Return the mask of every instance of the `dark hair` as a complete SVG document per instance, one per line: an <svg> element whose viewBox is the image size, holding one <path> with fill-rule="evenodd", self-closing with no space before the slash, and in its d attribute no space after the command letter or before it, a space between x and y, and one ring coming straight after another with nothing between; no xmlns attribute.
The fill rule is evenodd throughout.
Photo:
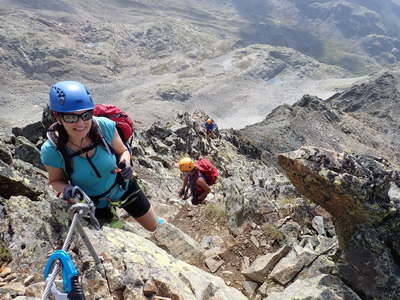
<svg viewBox="0 0 400 300"><path fill-rule="evenodd" d="M68 140L68 134L62 124L56 123L54 128L55 130L58 134L56 141L55 141L57 149L63 148L67 146ZM92 120L92 125L88 134L88 136L91 140L93 144L100 144L101 142L101 136L98 129L99 127L97 123L93 121Z"/></svg>

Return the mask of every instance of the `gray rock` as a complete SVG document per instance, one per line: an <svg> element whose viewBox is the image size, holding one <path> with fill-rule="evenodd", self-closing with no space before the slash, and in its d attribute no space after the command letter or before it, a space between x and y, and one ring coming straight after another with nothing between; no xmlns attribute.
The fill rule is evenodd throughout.
<svg viewBox="0 0 400 300"><path fill-rule="evenodd" d="M301 300L307 300L311 299L314 300L323 299L324 297L328 297L328 299L357 300L361 300L361 298L353 291L347 287L341 280L336 277L329 275L321 275L316 277L307 279L297 280L292 284L287 287L283 292L277 293L279 292L272 293L268 295L267 300L274 300L289 299L293 298Z"/></svg>
<svg viewBox="0 0 400 300"><path fill-rule="evenodd" d="M204 248L193 239L171 224L165 223L160 226L153 235L156 241L157 245L166 250L170 254L176 258L187 262L195 265L202 261L203 261L203 256Z"/></svg>
<svg viewBox="0 0 400 300"><path fill-rule="evenodd" d="M274 253L269 253L263 256L258 257L250 266L241 272L245 277L253 281L261 283L265 280L267 276L273 269L280 260L290 251L290 247L286 245Z"/></svg>
<svg viewBox="0 0 400 300"><path fill-rule="evenodd" d="M312 250L299 246L295 246L288 255L281 259L273 269L268 277L272 279L284 286L294 279L295 276L305 267L309 265L317 258L317 254Z"/></svg>
<svg viewBox="0 0 400 300"><path fill-rule="evenodd" d="M45 168L41 162L40 156L40 152L37 147L26 138L22 136L18 136L17 138L16 136L15 149L15 157L30 163L36 167L45 170Z"/></svg>
<svg viewBox="0 0 400 300"><path fill-rule="evenodd" d="M303 147L298 152L279 156L279 161L293 183L302 194L322 207L331 214L335 225L339 245L342 250L341 261L338 265L338 273L348 283L349 287L357 291L361 291L365 297L389 299L400 293L397 288L398 284L391 284L398 281L398 277L392 271L399 269L395 258L398 252L394 246L399 243L398 226L399 214L395 202L390 202L388 194L392 184L399 185L399 178L390 166L380 158L350 155L346 153L338 153L319 148L309 147ZM325 245L319 245L318 253L324 253L323 248L330 249L329 243ZM299 179L299 172L305 181Z"/></svg>

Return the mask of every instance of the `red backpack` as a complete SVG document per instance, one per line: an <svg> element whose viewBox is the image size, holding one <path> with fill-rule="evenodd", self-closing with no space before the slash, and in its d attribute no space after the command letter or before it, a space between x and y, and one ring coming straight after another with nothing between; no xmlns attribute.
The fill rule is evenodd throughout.
<svg viewBox="0 0 400 300"><path fill-rule="evenodd" d="M218 175L218 171L214 165L206 158L200 158L196 163L197 167L198 166L200 173L202 173L206 178L206 183L209 185L213 185L217 181Z"/></svg>
<svg viewBox="0 0 400 300"><path fill-rule="evenodd" d="M94 110L94 115L100 117L106 117L116 122L117 126L117 130L123 142L126 143L131 137L134 132L133 122L129 116L124 112L116 106L108 104L96 104Z"/></svg>

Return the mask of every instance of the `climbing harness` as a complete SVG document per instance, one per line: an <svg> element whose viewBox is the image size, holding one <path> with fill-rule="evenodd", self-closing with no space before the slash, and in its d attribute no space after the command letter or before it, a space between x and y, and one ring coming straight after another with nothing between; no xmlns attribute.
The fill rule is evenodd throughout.
<svg viewBox="0 0 400 300"><path fill-rule="evenodd" d="M69 299L74 300L84 300L85 298L78 279L78 273L67 251L71 245L74 234L74 229L76 229L94 260L97 265L102 263L84 231L79 218L86 217L90 217L90 222L95 229L100 230L100 225L94 214L95 208L94 204L88 196L77 186L75 186L72 191L74 198L78 203L73 204L69 209L69 216L72 220L71 225L62 249L54 252L50 257L46 265L44 272L44 277L46 281L46 286L41 300L47 300L51 291L57 300L65 300ZM62 268L63 282L63 293L58 291L55 284L55 279L61 267Z"/></svg>

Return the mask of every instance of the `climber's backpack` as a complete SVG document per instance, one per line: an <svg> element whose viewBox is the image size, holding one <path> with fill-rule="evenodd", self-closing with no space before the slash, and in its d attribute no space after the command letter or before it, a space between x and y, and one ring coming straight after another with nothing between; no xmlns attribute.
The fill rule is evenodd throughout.
<svg viewBox="0 0 400 300"><path fill-rule="evenodd" d="M96 104L94 110L94 116L105 117L110 119L117 123L117 130L123 142L130 146L132 142L132 136L134 132L133 122L129 116L123 111L115 105L105 104ZM130 140L130 142L127 141Z"/></svg>
<svg viewBox="0 0 400 300"><path fill-rule="evenodd" d="M218 175L218 171L214 165L206 158L199 158L201 159L197 160L196 164L201 174L203 174L206 178L206 183L209 185L213 185L217 181Z"/></svg>

